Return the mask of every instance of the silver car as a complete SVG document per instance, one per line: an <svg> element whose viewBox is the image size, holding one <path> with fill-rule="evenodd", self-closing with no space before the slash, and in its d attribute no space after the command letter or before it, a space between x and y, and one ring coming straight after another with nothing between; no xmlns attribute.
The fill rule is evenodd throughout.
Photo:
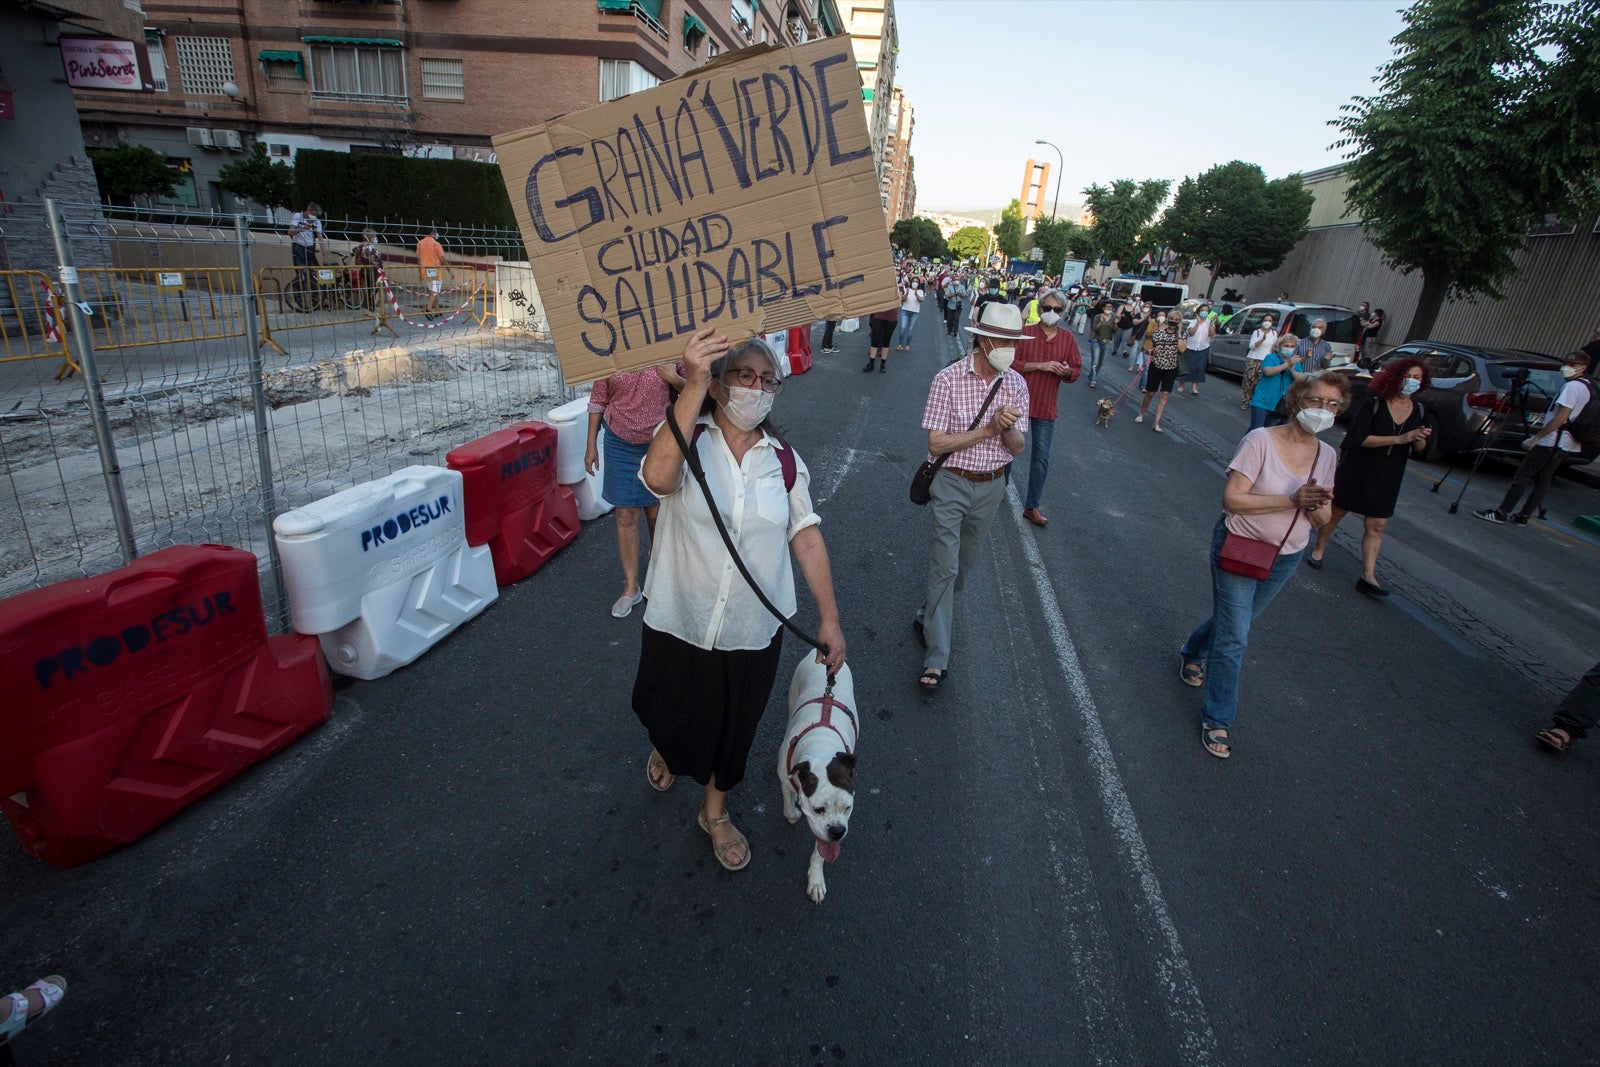
<svg viewBox="0 0 1600 1067"><path fill-rule="evenodd" d="M1322 339L1329 342L1333 357L1356 358L1356 340L1359 329L1358 313L1353 309L1329 304L1285 302L1260 302L1243 306L1212 341L1207 368L1243 375L1251 335L1260 325L1263 318L1271 313L1280 333L1289 332L1303 340L1308 338L1312 322L1318 319L1326 320L1327 329Z"/></svg>

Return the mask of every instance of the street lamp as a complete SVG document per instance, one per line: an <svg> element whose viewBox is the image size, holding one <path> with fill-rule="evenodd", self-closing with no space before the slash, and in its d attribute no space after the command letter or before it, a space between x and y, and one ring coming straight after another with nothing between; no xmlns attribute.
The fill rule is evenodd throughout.
<svg viewBox="0 0 1600 1067"><path fill-rule="evenodd" d="M1064 158L1059 147L1050 142L1043 140L1036 140L1034 144L1041 144L1050 147L1058 153L1058 170L1056 188L1052 206L1052 222L1056 222L1056 209L1058 204L1061 179L1061 172L1064 168Z"/></svg>

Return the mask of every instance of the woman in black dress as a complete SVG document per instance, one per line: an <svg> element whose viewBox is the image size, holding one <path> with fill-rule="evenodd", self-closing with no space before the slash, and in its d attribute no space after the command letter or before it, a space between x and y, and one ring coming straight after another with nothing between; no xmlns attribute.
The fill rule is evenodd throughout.
<svg viewBox="0 0 1600 1067"><path fill-rule="evenodd" d="M1430 384L1429 370L1421 359L1407 358L1390 363L1372 379L1369 397L1351 412L1350 426L1342 442L1330 520L1319 532L1306 564L1320 570L1328 541L1342 518L1351 511L1364 517L1362 544L1362 575L1355 584L1358 591L1377 599L1389 594L1376 580L1375 568L1389 518L1393 515L1410 453L1425 451L1430 433L1422 406L1411 398Z"/></svg>

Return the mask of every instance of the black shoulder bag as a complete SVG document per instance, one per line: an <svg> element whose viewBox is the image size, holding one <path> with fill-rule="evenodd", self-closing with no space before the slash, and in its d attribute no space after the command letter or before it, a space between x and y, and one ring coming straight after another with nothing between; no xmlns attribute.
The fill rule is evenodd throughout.
<svg viewBox="0 0 1600 1067"><path fill-rule="evenodd" d="M931 460L925 460L919 467L914 476L910 487L909 496L911 502L920 506L925 505L931 500L931 485L936 474L953 453L945 453ZM976 417L968 428L968 432L976 429L996 395L1004 377L1003 371L997 377Z"/></svg>

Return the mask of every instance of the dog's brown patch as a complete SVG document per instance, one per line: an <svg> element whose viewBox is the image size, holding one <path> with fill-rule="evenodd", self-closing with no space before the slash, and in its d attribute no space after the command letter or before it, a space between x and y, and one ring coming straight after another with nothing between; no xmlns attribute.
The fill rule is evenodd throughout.
<svg viewBox="0 0 1600 1067"><path fill-rule="evenodd" d="M838 753L830 761L827 768L828 779L836 787L853 794L853 773L856 763L856 757L851 753Z"/></svg>
<svg viewBox="0 0 1600 1067"><path fill-rule="evenodd" d="M817 776L811 772L808 761L803 761L793 767L792 772L799 780L804 796L811 797L815 792L819 783Z"/></svg>

